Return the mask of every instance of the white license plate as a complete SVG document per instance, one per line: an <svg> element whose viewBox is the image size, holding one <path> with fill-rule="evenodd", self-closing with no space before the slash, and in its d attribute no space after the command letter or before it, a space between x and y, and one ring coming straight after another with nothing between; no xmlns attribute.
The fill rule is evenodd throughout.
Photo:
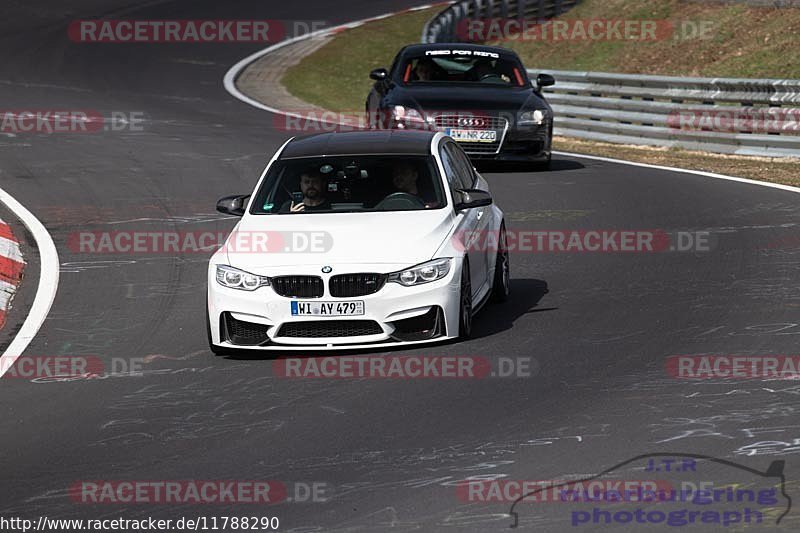
<svg viewBox="0 0 800 533"><path fill-rule="evenodd" d="M455 140L461 142L485 142L487 143L496 142L497 138L497 132L493 130L474 130L454 129L450 128L446 133Z"/></svg>
<svg viewBox="0 0 800 533"><path fill-rule="evenodd" d="M294 316L353 316L364 315L364 301L359 301L326 302L318 301L311 301L307 302L299 301L293 301L291 304L291 314Z"/></svg>

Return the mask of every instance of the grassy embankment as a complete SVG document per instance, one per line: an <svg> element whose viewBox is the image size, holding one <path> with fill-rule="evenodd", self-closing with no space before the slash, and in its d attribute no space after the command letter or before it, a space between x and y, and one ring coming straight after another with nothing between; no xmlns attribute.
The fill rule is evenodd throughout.
<svg viewBox="0 0 800 533"><path fill-rule="evenodd" d="M560 41L512 40L496 43L516 50L528 66L537 68L694 76L800 78L800 8L750 8L739 4L729 5L672 0L585 0L578 7L563 15L562 19L627 19L656 20L689 21L687 27L707 21L712 23L705 39L679 39L672 37L651 42L564 40ZM406 44L419 41L422 26L440 7L430 10L408 13L370 23L338 34L332 41L304 59L284 76L282 83L297 97L330 110L352 112L362 111L367 94L372 84L367 75L373 68L389 66L397 50ZM678 149L631 147L556 137L555 149L728 174L800 186L800 168L797 162L775 159L724 156Z"/></svg>

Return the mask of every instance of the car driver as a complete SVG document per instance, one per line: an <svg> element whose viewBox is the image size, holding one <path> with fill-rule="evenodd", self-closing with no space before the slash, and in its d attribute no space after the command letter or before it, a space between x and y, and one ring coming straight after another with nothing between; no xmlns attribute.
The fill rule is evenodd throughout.
<svg viewBox="0 0 800 533"><path fill-rule="evenodd" d="M325 194L327 187L327 180L316 170L309 170L300 175L300 187L302 195L302 200L296 204L294 199L288 200L282 206L280 212L299 213L307 212L326 211L331 210L331 205Z"/></svg>

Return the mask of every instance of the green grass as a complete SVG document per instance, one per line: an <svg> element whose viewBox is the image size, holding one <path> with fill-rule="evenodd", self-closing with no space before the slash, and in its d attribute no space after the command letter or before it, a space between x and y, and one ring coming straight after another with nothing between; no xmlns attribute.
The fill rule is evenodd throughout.
<svg viewBox="0 0 800 533"><path fill-rule="evenodd" d="M369 71L381 67L389 68L398 50L406 45L419 42L423 25L443 7L408 13L377 21L340 33L334 40L302 60L299 64L287 71L282 82L289 92L303 100L333 111L359 112L364 110L367 95L374 83L369 77Z"/></svg>
<svg viewBox="0 0 800 533"><path fill-rule="evenodd" d="M669 41L650 43L607 42L595 43L497 43L517 50L528 67L670 75L800 79L800 8L754 9L741 6L707 5L702 2L687 2L680 0L584 0L582 4L565 14L564 18L648 19L714 20L718 24L710 40L684 43ZM373 68L389 67L397 51L407 44L418 42L423 26L441 7L378 21L340 33L329 43L304 59L286 73L282 81L289 91L303 100L334 111L361 111L372 84L368 74ZM797 162L728 156L678 150L626 147L622 157L634 161L716 172L798 186ZM555 149L614 157L621 157L620 146L558 137L554 141Z"/></svg>
<svg viewBox="0 0 800 533"><path fill-rule="evenodd" d="M576 41L570 42L503 41L497 44L515 49L529 68L582 70L669 75L800 79L800 8L751 8L741 5L725 5L708 2L687 2L683 0L585 0L574 9L563 15L563 19L623 19L715 21L714 29L708 40L669 40L653 42ZM373 83L367 76L373 68L389 67L397 51L404 45L418 42L424 24L439 8L403 14L342 32L330 42L287 71L282 82L291 93L303 100L333 111L363 111L366 97Z"/></svg>
<svg viewBox="0 0 800 533"><path fill-rule="evenodd" d="M710 5L680 0L586 0L567 14L563 18L607 18L714 20L718 23L710 40L684 43L671 41L649 43L611 42L589 43L537 43L533 42L497 43L517 50L528 67L573 70L589 70L672 75L800 79L800 8L754 9L741 6ZM422 27L441 7L378 21L341 33L331 42L305 58L295 67L288 71L282 81L289 91L303 100L333 111L361 111L372 84L367 75L374 68L389 67L397 51L406 44L418 42ZM726 156L681 150L626 147L624 157L629 160L716 172L798 186L797 162ZM558 137L553 141L556 149L620 158L620 146Z"/></svg>
<svg viewBox="0 0 800 533"><path fill-rule="evenodd" d="M710 21L714 24L707 39L669 39L652 42L638 41L569 41L547 42L528 40L513 40L495 43L516 50L527 65L534 68L573 70L591 70L628 73L688 76L775 78L800 78L800 8L752 8L742 5L725 5L708 2L687 2L682 0L584 0L582 4L564 15L563 19L632 19L637 20Z"/></svg>

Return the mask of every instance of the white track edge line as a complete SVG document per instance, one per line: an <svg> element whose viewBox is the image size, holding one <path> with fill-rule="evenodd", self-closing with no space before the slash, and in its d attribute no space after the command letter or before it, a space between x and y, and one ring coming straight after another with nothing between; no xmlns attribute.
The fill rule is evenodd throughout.
<svg viewBox="0 0 800 533"><path fill-rule="evenodd" d="M349 28L354 24L358 25L413 11L417 11L430 8L438 5L442 5L447 2L436 2L395 12L385 13L381 15L328 28L324 28L308 34L290 38L254 53L244 58L232 66L226 73L223 79L223 83L226 91L239 100L252 106L272 113L295 118L303 118L302 115L288 112L266 105L251 98L244 94L236 87L235 82L241 71L250 64L267 54L284 47L297 42L318 37L325 37L341 30Z"/></svg>
<svg viewBox="0 0 800 533"><path fill-rule="evenodd" d="M24 352L39 330L48 315L58 289L59 275L59 259L55 244L45 226L27 209L4 189L0 188L0 201L17 217L21 220L34 237L40 258L40 277L33 303L23 324L8 347L0 358L3 362L0 366L0 378L11 367L19 356Z"/></svg>
<svg viewBox="0 0 800 533"><path fill-rule="evenodd" d="M600 161L627 165L666 171L684 173L754 185L769 187L796 193L800 193L800 188L788 185L761 181L709 172L657 165L629 161L597 156L587 155L569 152L553 151L552 154L589 159Z"/></svg>

